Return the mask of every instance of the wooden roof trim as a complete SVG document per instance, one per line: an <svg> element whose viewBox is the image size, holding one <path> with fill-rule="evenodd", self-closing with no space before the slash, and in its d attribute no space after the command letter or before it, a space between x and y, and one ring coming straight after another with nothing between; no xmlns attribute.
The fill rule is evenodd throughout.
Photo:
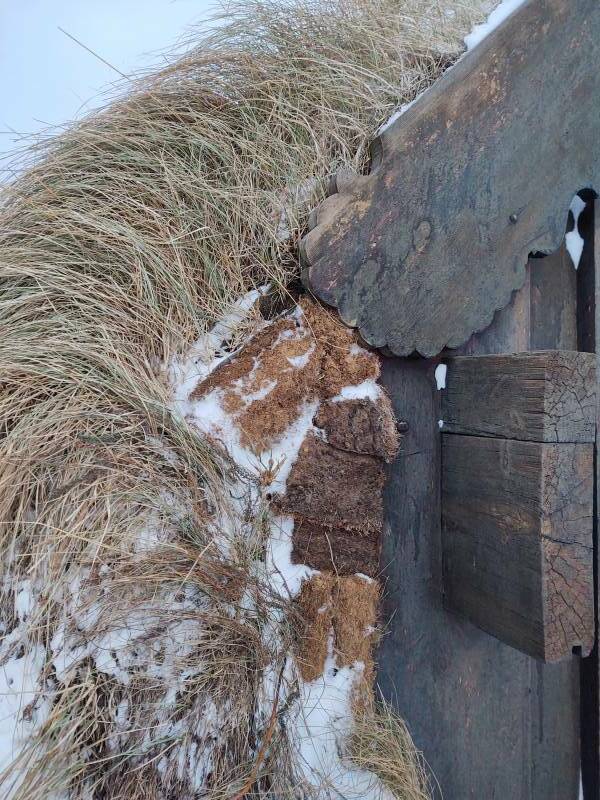
<svg viewBox="0 0 600 800"><path fill-rule="evenodd" d="M529 0L446 73L374 142L372 169L366 176L339 174L335 194L326 199L313 214L314 226L301 243L308 286L315 295L336 308L347 325L358 327L366 342L404 356L415 351L431 357L446 347L456 347L489 324L496 310L506 305L512 292L523 284L528 253L554 251L563 239L569 205L575 191L600 188L600 4L595 0Z"/></svg>

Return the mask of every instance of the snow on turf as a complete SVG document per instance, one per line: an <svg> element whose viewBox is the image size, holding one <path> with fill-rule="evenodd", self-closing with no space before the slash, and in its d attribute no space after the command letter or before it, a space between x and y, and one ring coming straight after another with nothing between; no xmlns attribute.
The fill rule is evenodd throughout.
<svg viewBox="0 0 600 800"><path fill-rule="evenodd" d="M293 751L294 768L299 778L320 791L320 797L384 800L392 797L373 774L349 766L343 759L345 743L352 725L351 696L362 675L363 665L358 663L341 668L337 667L331 641L330 650L322 676L311 682L304 682L296 671L292 654L288 654L281 677L276 674L274 667L265 669L256 708L257 720L266 727L274 708L288 708L285 718L286 732ZM190 383L183 389L176 385L173 390L178 409L185 408L188 421L201 433L218 440L238 466L256 479L263 497L285 493L288 476L308 432L316 430L312 421L318 409L319 400L306 401L287 430L261 454L241 445L241 434L234 415L228 413L224 406L222 388L214 388L198 399L189 400ZM289 516L272 516L264 561L256 564L257 574L283 599L293 598L300 590L302 583L317 572L305 565L291 563L294 520ZM382 391L373 379L356 385L343 387L335 400L356 399L379 400ZM274 640L278 635L276 624L283 621L283 611L276 612L271 622L263 631L263 637ZM204 377L219 364L218 354L220 346L216 337L211 340L215 352L207 354L203 363L210 365ZM287 359L292 368L303 369L312 349L308 355ZM269 480L264 479L265 465L275 465ZM229 493L234 499L238 490L232 485ZM298 308L294 314L301 320L301 313ZM291 336L292 332L286 331L280 335Z"/></svg>
<svg viewBox="0 0 600 800"><path fill-rule="evenodd" d="M381 398L382 394L381 389L374 379L368 379L357 385L343 387L339 394L332 398L332 402L340 402L348 400L358 400L360 399L376 401Z"/></svg>

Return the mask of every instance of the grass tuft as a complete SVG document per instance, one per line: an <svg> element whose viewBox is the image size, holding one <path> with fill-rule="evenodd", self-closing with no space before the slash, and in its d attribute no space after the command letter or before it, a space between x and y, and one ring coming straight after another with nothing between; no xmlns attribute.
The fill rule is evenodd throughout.
<svg viewBox="0 0 600 800"><path fill-rule="evenodd" d="M389 705L382 701L363 710L356 718L349 744L348 760L357 767L374 773L394 796L403 800L430 800L432 787L425 761L422 755L416 748L404 721L396 715Z"/></svg>
<svg viewBox="0 0 600 800"><path fill-rule="evenodd" d="M253 565L264 553L267 509L257 505L253 478L238 473L223 453L199 437L173 409L167 375L169 362L209 329L248 290L269 283L281 293L299 274L297 245L311 207L323 196L329 178L340 166L364 171L373 132L396 108L427 87L460 54L462 37L481 16L485 0L327 0L323 1L249 0L231 5L217 27L190 35L186 50L161 69L128 82L108 106L28 150L19 163L17 176L0 194L0 559L3 638L0 665L26 651L45 653L39 696L27 711L34 731L14 764L0 776L0 794L16 800L42 800L68 791L69 800L195 798L203 785L211 798L232 797L252 780L245 797L300 797L282 725L270 729L269 751L256 760L272 711L256 705L269 670L282 670L292 638L289 607L257 579ZM371 763L399 798L414 798L383 753L383 737L357 733L356 763ZM384 725L394 755L405 753L406 736L397 722ZM234 495L239 514L226 524L221 509ZM210 718L220 733L217 743L205 724Z"/></svg>

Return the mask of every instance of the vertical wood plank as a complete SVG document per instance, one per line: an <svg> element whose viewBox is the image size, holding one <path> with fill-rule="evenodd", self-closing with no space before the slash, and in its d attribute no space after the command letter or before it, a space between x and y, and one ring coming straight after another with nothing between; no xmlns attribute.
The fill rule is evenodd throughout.
<svg viewBox="0 0 600 800"><path fill-rule="evenodd" d="M589 657L581 660L581 742L582 786L585 800L596 800L600 795L600 666L598 636L599 613L598 588L599 561L600 555L598 544L598 518L600 483L600 465L598 455L598 442L596 442L596 459L595 463L596 481L594 524L594 586L596 617L596 633L594 647ZM591 200L579 221L579 228L584 237L585 243L577 275L578 319L578 344L580 349L597 353L597 370L600 365L600 304L598 296L600 286L596 278L596 271L600 266L600 217L598 201Z"/></svg>
<svg viewBox="0 0 600 800"><path fill-rule="evenodd" d="M380 647L378 681L384 696L391 700L405 719L418 747L422 748L447 800L466 800L473 798L511 797L520 800L530 799L529 659L444 609L441 587L440 476L439 394L435 387L433 362L392 359L385 361L382 378L391 395L398 418L406 420L409 426L400 454L391 469L385 496L387 515L382 561L386 587L382 616L390 622Z"/></svg>
<svg viewBox="0 0 600 800"><path fill-rule="evenodd" d="M577 349L577 320L574 306L577 289L577 275L564 243L555 253L543 258L530 259L531 283L531 310L530 337L527 349L534 350L559 349Z"/></svg>
<svg viewBox="0 0 600 800"><path fill-rule="evenodd" d="M434 362L386 358L382 378L391 395L398 418L410 424L402 450L390 471L386 494L386 530L382 565L388 588L383 612L389 625L381 644L379 682L382 692L404 716L418 747L422 748L447 800L506 798L517 800L576 800L579 780L579 678L577 661L545 666L496 640L445 610L442 603L439 477L439 398L433 376ZM521 352L542 347L576 350L575 298L572 273L546 259L532 259L524 287L514 294L508 307L496 313L492 325L457 351L464 354ZM552 314L553 324L542 327L543 314ZM532 319L541 333L532 335Z"/></svg>
<svg viewBox="0 0 600 800"><path fill-rule="evenodd" d="M542 664L530 660L531 760L532 765L531 792L534 800L558 800L562 797L568 800L577 798L580 775L580 755L579 660L574 656L570 661L558 664ZM530 341L528 349L578 349L577 334L577 316L576 273L564 245L557 252L544 258L530 260Z"/></svg>

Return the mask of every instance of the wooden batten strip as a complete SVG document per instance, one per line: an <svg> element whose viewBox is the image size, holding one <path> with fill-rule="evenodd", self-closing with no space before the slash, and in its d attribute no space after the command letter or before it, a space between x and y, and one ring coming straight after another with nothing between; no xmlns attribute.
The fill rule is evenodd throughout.
<svg viewBox="0 0 600 800"><path fill-rule="evenodd" d="M580 352L550 350L546 351L505 355L466 356L450 359L447 363L446 389L442 394L442 411L445 433L456 433L543 442L591 442L595 441L596 409L596 367L594 354Z"/></svg>

